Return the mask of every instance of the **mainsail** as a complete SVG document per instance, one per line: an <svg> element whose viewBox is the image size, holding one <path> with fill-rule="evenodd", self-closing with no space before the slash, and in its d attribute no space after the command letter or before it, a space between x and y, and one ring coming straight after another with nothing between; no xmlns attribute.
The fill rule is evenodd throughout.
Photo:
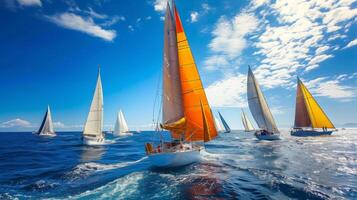
<svg viewBox="0 0 357 200"><path fill-rule="evenodd" d="M298 128L308 127L317 128L335 128L334 126L328 117L311 94L306 87L298 77L296 99L295 122L295 127Z"/></svg>
<svg viewBox="0 0 357 200"><path fill-rule="evenodd" d="M267 104L264 96L255 78L253 73L249 66L247 85L247 90L248 102L250 110L252 114L260 129L266 130L270 132L277 133L279 132L277 128L276 124L269 108Z"/></svg>
<svg viewBox="0 0 357 200"><path fill-rule="evenodd" d="M253 131L254 129L254 128L251 122L247 116L246 115L244 111L242 109L242 117L241 115L242 119L242 122L245 129L245 131Z"/></svg>
<svg viewBox="0 0 357 200"><path fill-rule="evenodd" d="M117 119L115 126L114 132L116 135L120 135L121 133L125 133L129 131L129 129L127 123L125 119L122 111L121 110L118 112Z"/></svg>
<svg viewBox="0 0 357 200"><path fill-rule="evenodd" d="M44 118L38 131L39 136L40 135L45 134L55 134L53 126L51 114L50 108L48 105Z"/></svg>
<svg viewBox="0 0 357 200"><path fill-rule="evenodd" d="M83 134L86 135L99 137L103 137L102 128L103 130L103 93L101 80L100 71L98 71L98 76L95 90L90 109L84 128Z"/></svg>
<svg viewBox="0 0 357 200"><path fill-rule="evenodd" d="M231 132L231 130L229 126L219 111L218 113L220 118L223 126L225 130L226 134L227 133Z"/></svg>
<svg viewBox="0 0 357 200"><path fill-rule="evenodd" d="M216 138L217 134L212 113L205 94L197 68L195 63L178 13L175 6L174 9L175 21L171 14L170 6L168 4L165 19L164 53L163 104L163 121L162 126L163 128L171 131L173 138L178 139L184 138L187 141L204 141L204 122L202 112L205 114L206 118L207 131L209 131L210 139ZM203 112L201 109L200 101L202 102Z"/></svg>

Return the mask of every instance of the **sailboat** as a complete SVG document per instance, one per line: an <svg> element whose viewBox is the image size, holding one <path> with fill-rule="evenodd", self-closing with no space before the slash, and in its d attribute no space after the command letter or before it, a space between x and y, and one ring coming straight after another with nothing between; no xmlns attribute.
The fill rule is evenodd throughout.
<svg viewBox="0 0 357 200"><path fill-rule="evenodd" d="M44 117L40 127L38 131L36 132L38 135L45 136L56 136L55 132L54 131L52 120L50 108L51 107L47 106L47 109Z"/></svg>
<svg viewBox="0 0 357 200"><path fill-rule="evenodd" d="M84 144L91 145L100 145L105 143L103 132L103 93L101 79L100 73L100 69L99 68L96 86L90 109L84 128L83 135L83 140Z"/></svg>
<svg viewBox="0 0 357 200"><path fill-rule="evenodd" d="M295 122L293 130L291 131L291 135L296 136L311 136L330 135L336 130L335 127L328 117L317 102L309 91L300 79L298 77L297 86L296 101L295 118Z"/></svg>
<svg viewBox="0 0 357 200"><path fill-rule="evenodd" d="M219 132L222 132L224 130L223 126L219 120L218 118L214 117L216 130Z"/></svg>
<svg viewBox="0 0 357 200"><path fill-rule="evenodd" d="M270 110L264 96L254 75L250 67L249 68L248 72L247 89L247 93L249 108L251 112L253 117L261 130L256 131L255 134L256 137L261 140L276 140L280 139L280 134Z"/></svg>
<svg viewBox="0 0 357 200"><path fill-rule="evenodd" d="M175 20L172 15L169 3L168 2L165 16L164 35L163 78L162 113L162 121L160 125L161 128L170 132L172 140L168 142L161 140L159 145L155 146L151 143L146 144L146 150L149 160L153 167L165 168L178 167L201 161L201 153L204 148L202 143L208 142L217 136L217 131L214 124L214 120L197 68L176 7L173 4Z"/></svg>
<svg viewBox="0 0 357 200"><path fill-rule="evenodd" d="M218 112L219 116L219 117L221 120L222 124L224 128L224 133L230 133L231 131L230 127L229 126L223 117L220 112Z"/></svg>
<svg viewBox="0 0 357 200"><path fill-rule="evenodd" d="M118 113L116 122L114 130L114 134L118 136L124 136L131 135L133 134L129 132L129 129L127 123L125 119L122 111L120 110Z"/></svg>
<svg viewBox="0 0 357 200"><path fill-rule="evenodd" d="M251 122L247 116L246 115L244 111L243 110L242 108L242 117L241 115L243 125L246 133L247 132L253 131L255 130Z"/></svg>

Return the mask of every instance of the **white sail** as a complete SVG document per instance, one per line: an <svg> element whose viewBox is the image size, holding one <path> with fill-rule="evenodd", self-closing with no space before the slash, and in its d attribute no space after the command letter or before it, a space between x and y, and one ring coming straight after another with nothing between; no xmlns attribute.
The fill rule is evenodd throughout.
<svg viewBox="0 0 357 200"><path fill-rule="evenodd" d="M42 123L38 132L38 134L42 135L55 134L53 126L51 114L50 107L48 106Z"/></svg>
<svg viewBox="0 0 357 200"><path fill-rule="evenodd" d="M223 129L223 128L219 120L215 117L214 116L215 121L215 125L217 130L220 131L224 130Z"/></svg>
<svg viewBox="0 0 357 200"><path fill-rule="evenodd" d="M264 96L250 68L249 68L247 84L247 90L248 102L250 110L252 114L260 129L270 131L268 132L277 133L279 132L269 108L267 104Z"/></svg>
<svg viewBox="0 0 357 200"><path fill-rule="evenodd" d="M242 122L245 129L245 131L253 131L254 129L254 128L248 117L246 115L244 111L242 111Z"/></svg>
<svg viewBox="0 0 357 200"><path fill-rule="evenodd" d="M120 110L118 113L116 122L114 132L117 135L122 135L120 134L125 133L129 131L129 129L126 121L122 111Z"/></svg>
<svg viewBox="0 0 357 200"><path fill-rule="evenodd" d="M101 79L100 72L98 72L98 77L96 86L93 98L90 109L84 129L83 134L86 135L98 137L103 137L102 128L103 130L103 93Z"/></svg>

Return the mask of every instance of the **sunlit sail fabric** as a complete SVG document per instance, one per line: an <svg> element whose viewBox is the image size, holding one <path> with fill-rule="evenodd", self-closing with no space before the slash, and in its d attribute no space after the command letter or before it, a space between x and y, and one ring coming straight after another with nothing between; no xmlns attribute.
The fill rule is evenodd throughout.
<svg viewBox="0 0 357 200"><path fill-rule="evenodd" d="M242 119L242 122L245 129L245 131L253 131L254 129L254 128L251 122L247 116L246 115L244 111L242 111L242 117L241 115Z"/></svg>
<svg viewBox="0 0 357 200"><path fill-rule="evenodd" d="M122 133L128 132L129 130L127 123L125 119L122 111L121 110L118 112L117 119L115 125L114 132L115 134L120 135Z"/></svg>
<svg viewBox="0 0 357 200"><path fill-rule="evenodd" d="M54 130L52 120L50 108L48 105L44 118L38 131L38 134L54 134Z"/></svg>
<svg viewBox="0 0 357 200"><path fill-rule="evenodd" d="M204 138L203 123L202 114L200 106L200 102L202 102L203 109L207 119L207 124L211 139L215 138L217 135L217 131L214 124L214 119L208 102L206 96L195 62L180 19L179 14L175 6L174 8L175 21L176 25L177 39L178 54L179 62L180 78L182 90L183 106L184 114L186 121L186 126L184 136L187 141L202 141ZM178 135L172 135L176 138L181 137Z"/></svg>
<svg viewBox="0 0 357 200"><path fill-rule="evenodd" d="M335 128L335 127L314 98L299 78L298 81L296 101L295 123L295 127L302 127L323 128Z"/></svg>
<svg viewBox="0 0 357 200"><path fill-rule="evenodd" d="M174 21L170 10L170 6L168 4L165 17L164 34L164 39L163 80L163 94L162 98L163 106L162 126L166 129L173 131L180 130L184 127L185 120L182 120L184 117L182 93L178 57L177 41L176 36L176 31Z"/></svg>
<svg viewBox="0 0 357 200"><path fill-rule="evenodd" d="M229 126L219 111L218 113L220 118L223 126L225 130L225 132L230 132L231 130Z"/></svg>
<svg viewBox="0 0 357 200"><path fill-rule="evenodd" d="M97 82L95 90L90 109L84 128L83 134L85 135L96 136L102 137L103 117L103 93L101 79L100 72L98 72L98 75Z"/></svg>
<svg viewBox="0 0 357 200"><path fill-rule="evenodd" d="M248 75L247 85L247 89L248 103L251 112L260 129L266 130L270 132L276 133L279 132L270 110L267 104L264 96L255 78L253 73L249 67Z"/></svg>
<svg viewBox="0 0 357 200"><path fill-rule="evenodd" d="M223 129L223 128L219 120L215 117L214 118L217 132L218 131L222 131Z"/></svg>

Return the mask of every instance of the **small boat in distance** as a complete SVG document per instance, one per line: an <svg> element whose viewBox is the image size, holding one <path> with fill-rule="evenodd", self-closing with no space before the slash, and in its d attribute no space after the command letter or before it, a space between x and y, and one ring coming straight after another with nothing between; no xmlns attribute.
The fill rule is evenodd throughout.
<svg viewBox="0 0 357 200"><path fill-rule="evenodd" d="M250 132L255 130L251 122L247 116L246 115L244 111L243 110L242 108L242 117L241 115L243 125L245 130L245 132Z"/></svg>
<svg viewBox="0 0 357 200"><path fill-rule="evenodd" d="M264 96L254 75L250 67L249 68L248 72L247 89L247 93L249 108L251 112L253 117L261 130L256 131L255 134L256 137L261 140L280 140L280 133L277 127L274 119L269 108Z"/></svg>
<svg viewBox="0 0 357 200"><path fill-rule="evenodd" d="M305 136L312 136L331 135L333 131L337 131L335 127L320 106L306 87L298 77L297 84L296 103L294 128L291 131L291 135L294 136L304 137Z"/></svg>
<svg viewBox="0 0 357 200"><path fill-rule="evenodd" d="M223 117L220 112L218 112L219 116L220 119L224 128L224 133L230 133L231 131L230 127L229 126Z"/></svg>
<svg viewBox="0 0 357 200"><path fill-rule="evenodd" d="M100 69L98 69L98 76L95 90L87 120L84 127L83 136L83 143L89 145L101 145L105 143L105 141L103 133L103 93L101 79L100 73Z"/></svg>
<svg viewBox="0 0 357 200"><path fill-rule="evenodd" d="M146 152L153 167L166 168L175 168L197 162L201 160L201 151L204 149L201 142L208 142L217 136L217 131L215 127L214 120L196 65L180 19L179 15L175 6L173 6L175 19L174 21L168 2L166 10L164 26L164 47L163 70L162 118L162 122L159 127L170 132L172 140L168 142L164 142L161 138L160 144L156 147L151 143L146 144Z"/></svg>
<svg viewBox="0 0 357 200"><path fill-rule="evenodd" d="M56 136L55 132L54 131L52 120L51 113L49 105L48 106L46 112L40 127L39 130L35 133L41 136Z"/></svg>
<svg viewBox="0 0 357 200"><path fill-rule="evenodd" d="M125 119L122 111L120 110L117 115L117 119L115 125L114 131L114 135L119 136L124 136L131 135L133 134L129 132L129 129L127 123Z"/></svg>

